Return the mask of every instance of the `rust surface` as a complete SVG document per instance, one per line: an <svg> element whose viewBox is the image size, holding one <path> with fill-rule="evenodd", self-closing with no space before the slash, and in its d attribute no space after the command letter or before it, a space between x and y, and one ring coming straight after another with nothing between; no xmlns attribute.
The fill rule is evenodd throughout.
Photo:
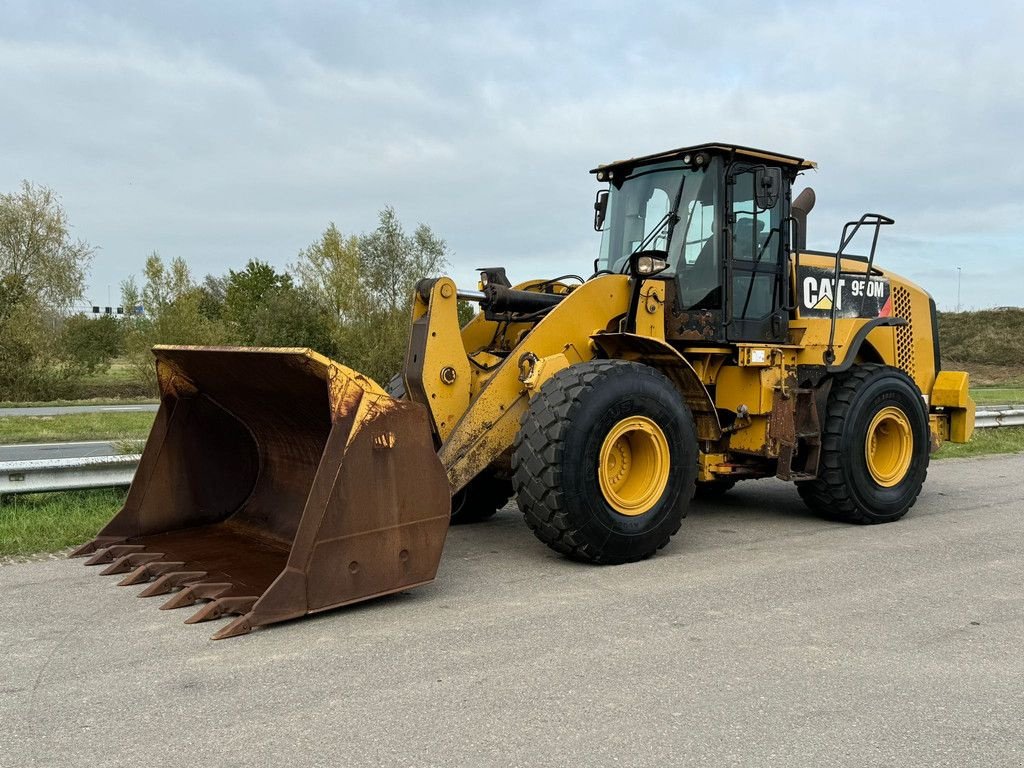
<svg viewBox="0 0 1024 768"><path fill-rule="evenodd" d="M252 350L161 347L156 350L162 402L124 506L94 540L75 551L109 574L127 574L121 585L148 583L141 596L175 593L163 608L177 608L209 600L188 622L241 614L214 637L229 637L266 624L416 586L434 579L449 520L450 490L434 447L424 407L390 399L374 382L307 350Z"/></svg>

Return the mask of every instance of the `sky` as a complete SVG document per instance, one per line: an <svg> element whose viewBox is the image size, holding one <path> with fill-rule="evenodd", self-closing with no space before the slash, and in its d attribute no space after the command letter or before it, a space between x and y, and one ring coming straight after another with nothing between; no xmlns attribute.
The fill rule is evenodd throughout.
<svg viewBox="0 0 1024 768"><path fill-rule="evenodd" d="M868 210L895 218L880 240L877 262L930 290L941 310L956 308L959 266L962 308L1023 305L1018 281L1024 264L1024 164L1019 144L1024 131L1024 2L645 2L641 3L303 2L59 2L3 0L0 33L0 191L14 191L23 178L59 192L77 236L96 246L86 303L117 303L120 281L139 272L148 253L184 257L197 278L241 268L250 257L284 268L333 221L346 234L373 230L379 209L392 205L408 229L425 222L450 246L450 272L459 284L475 288L475 267L505 265L513 281L589 270L598 250L591 203L598 186L588 170L603 162L712 140L747 145L814 159L820 168L799 178L796 190L812 185L819 199L808 225L810 247L835 249L842 224Z"/></svg>

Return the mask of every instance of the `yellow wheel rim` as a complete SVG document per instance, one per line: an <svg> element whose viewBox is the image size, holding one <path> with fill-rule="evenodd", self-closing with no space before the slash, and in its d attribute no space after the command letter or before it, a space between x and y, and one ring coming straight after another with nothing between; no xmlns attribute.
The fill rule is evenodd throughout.
<svg viewBox="0 0 1024 768"><path fill-rule="evenodd" d="M668 483L670 467L670 452L668 442L661 428L651 419L641 416L631 416L617 423L607 435L601 447L598 470L600 487L605 500L619 513L630 516L640 515L650 510L661 497Z"/></svg>
<svg viewBox="0 0 1024 768"><path fill-rule="evenodd" d="M913 433L909 420L903 411L898 408L890 406L879 411L873 418L868 429L865 442L865 455L867 467L874 481L884 487L893 487L903 480L911 464L913 451Z"/></svg>

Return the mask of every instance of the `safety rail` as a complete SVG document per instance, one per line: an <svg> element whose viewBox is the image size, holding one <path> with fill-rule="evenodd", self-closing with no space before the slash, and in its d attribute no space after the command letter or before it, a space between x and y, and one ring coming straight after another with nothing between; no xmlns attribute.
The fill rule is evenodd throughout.
<svg viewBox="0 0 1024 768"><path fill-rule="evenodd" d="M1024 405L986 405L983 409L979 408L975 415L975 428L989 428L1019 426L1024 426Z"/></svg>
<svg viewBox="0 0 1024 768"><path fill-rule="evenodd" d="M38 492L75 490L108 487L122 487L130 485L140 459L140 453L114 456L11 461L0 462L0 496Z"/></svg>
<svg viewBox="0 0 1024 768"><path fill-rule="evenodd" d="M117 456L0 462L0 496L39 492L75 490L108 487L125 487L130 485L140 458L139 454ZM980 429L1019 426L1024 426L1024 404L1018 405L988 405L977 410L975 417L975 426Z"/></svg>

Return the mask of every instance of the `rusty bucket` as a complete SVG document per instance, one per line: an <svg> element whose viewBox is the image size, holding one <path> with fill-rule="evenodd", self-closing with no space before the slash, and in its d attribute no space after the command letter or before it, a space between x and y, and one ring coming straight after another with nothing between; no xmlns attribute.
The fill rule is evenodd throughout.
<svg viewBox="0 0 1024 768"><path fill-rule="evenodd" d="M89 556L86 565L106 564L102 574L127 574L120 585L149 583L139 596L174 594L161 608L176 608L206 602L186 623L194 623L232 614L239 616L212 636L218 639L246 633L253 628L415 587L434 580L449 522L450 489L436 452L424 407L392 399L374 381L307 349L250 349L161 346L154 349L162 401L123 508L92 541L75 550L71 556Z"/></svg>

